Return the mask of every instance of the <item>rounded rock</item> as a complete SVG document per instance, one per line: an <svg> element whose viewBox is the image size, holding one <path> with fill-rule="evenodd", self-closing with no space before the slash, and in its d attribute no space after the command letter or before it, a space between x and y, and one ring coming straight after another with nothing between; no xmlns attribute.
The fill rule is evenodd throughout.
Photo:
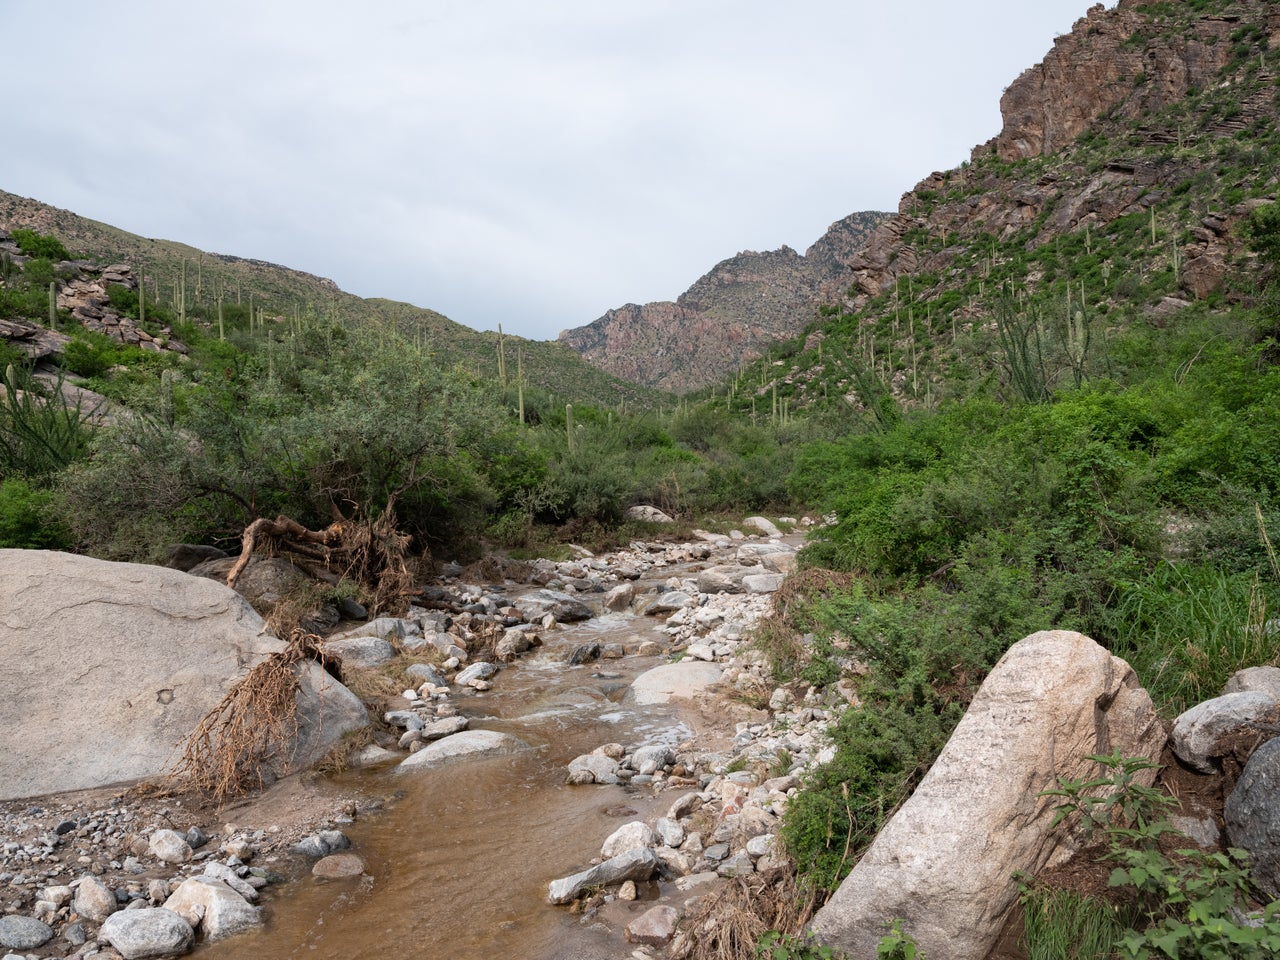
<svg viewBox="0 0 1280 960"><path fill-rule="evenodd" d="M190 949L194 938L193 928L182 916L171 910L153 906L114 913L101 927L100 937L110 943L125 960L139 960L185 953Z"/></svg>
<svg viewBox="0 0 1280 960"><path fill-rule="evenodd" d="M312 875L318 878L329 880L342 879L360 876L365 872L365 864L363 859L357 854L346 852L329 855L318 861L312 868Z"/></svg>
<svg viewBox="0 0 1280 960"><path fill-rule="evenodd" d="M11 949L24 950L36 949L51 940L55 932L45 922L29 917L16 915L0 916L0 945Z"/></svg>

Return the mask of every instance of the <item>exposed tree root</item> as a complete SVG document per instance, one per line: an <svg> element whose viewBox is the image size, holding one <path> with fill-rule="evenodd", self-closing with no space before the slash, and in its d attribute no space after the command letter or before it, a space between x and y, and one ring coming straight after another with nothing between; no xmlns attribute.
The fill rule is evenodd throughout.
<svg viewBox="0 0 1280 960"><path fill-rule="evenodd" d="M265 787L271 770L284 767L289 759L286 752L299 733L297 694L305 661L316 660L324 667L326 659L318 636L295 629L285 650L269 655L239 680L187 739L183 755L166 779L155 786L159 793L199 792L221 807L231 798Z"/></svg>
<svg viewBox="0 0 1280 960"><path fill-rule="evenodd" d="M318 578L332 582L342 579L351 580L365 587L370 598L371 612L376 616L386 614L395 615L405 612L412 589L413 578L406 561L411 536L398 532L392 503L375 518L347 519L340 517L327 527L313 531L286 516L254 519L243 531L241 554L227 575L227 585L233 588L255 552L259 551L271 556L283 556Z"/></svg>

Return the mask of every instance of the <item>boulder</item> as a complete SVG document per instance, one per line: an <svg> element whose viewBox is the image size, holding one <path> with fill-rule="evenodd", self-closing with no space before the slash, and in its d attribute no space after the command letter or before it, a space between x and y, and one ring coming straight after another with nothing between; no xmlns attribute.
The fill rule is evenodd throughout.
<svg viewBox="0 0 1280 960"><path fill-rule="evenodd" d="M361 876L365 870L364 860L357 854L348 852L333 854L325 857L318 861L312 868L312 873L316 878L329 880L344 879Z"/></svg>
<svg viewBox="0 0 1280 960"><path fill-rule="evenodd" d="M53 938L54 932L45 922L34 918L18 915L0 916L0 946L16 950L32 950L40 947Z"/></svg>
<svg viewBox="0 0 1280 960"><path fill-rule="evenodd" d="M182 835L171 829L157 829L150 838L149 847L150 853L162 862L169 864L180 864L189 861L193 855L193 850Z"/></svg>
<svg viewBox="0 0 1280 960"><path fill-rule="evenodd" d="M636 505L628 508L624 514L625 519L630 520L657 523L674 523L673 519L658 508L648 505Z"/></svg>
<svg viewBox="0 0 1280 960"><path fill-rule="evenodd" d="M303 571L289 562L279 558L268 558L253 556L237 579L235 591L247 599L254 609L265 615L271 611L281 600L310 588L314 581ZM211 579L224 585L228 574L238 558L225 557L201 562L189 570L190 575Z"/></svg>
<svg viewBox="0 0 1280 960"><path fill-rule="evenodd" d="M630 943L660 947L664 946L673 938L679 918L677 910L672 906L660 905L651 908L639 917L628 923L625 929L626 940Z"/></svg>
<svg viewBox="0 0 1280 960"><path fill-rule="evenodd" d="M586 604L569 594L549 589L543 589L517 599L513 605L524 619L531 622L539 621L549 614L558 622L565 623L587 620L595 615L593 610Z"/></svg>
<svg viewBox="0 0 1280 960"><path fill-rule="evenodd" d="M435 768L456 762L515 753L527 748L527 744L511 735L489 730L471 730L449 736L430 744L402 761L396 769L404 771Z"/></svg>
<svg viewBox="0 0 1280 960"><path fill-rule="evenodd" d="M856 867L811 923L818 940L856 957L874 957L878 940L892 920L901 918L926 955L957 960L981 960L988 955L1019 895L1015 873L1034 875L1069 858L1079 842L1064 825L1053 829L1055 798L1039 795L1065 779L1086 780L1101 773L1089 755L1112 753L1157 759L1166 737L1149 699L1130 667L1085 636L1064 630L1035 633L1012 646L990 673L942 753L909 800L885 826Z"/></svg>
<svg viewBox="0 0 1280 960"><path fill-rule="evenodd" d="M768 573L766 574L754 574L743 578L743 586L749 594L766 594L773 593L780 589L785 578L783 574L777 573Z"/></svg>
<svg viewBox="0 0 1280 960"><path fill-rule="evenodd" d="M191 924L176 912L163 908L144 908L117 912L107 919L100 930L100 939L107 941L126 960L139 960L145 958L170 956L189 952L194 939L194 932Z"/></svg>
<svg viewBox="0 0 1280 960"><path fill-rule="evenodd" d="M223 882L213 877L197 876L183 881L164 903L163 908L178 914L194 928L199 927L207 940L217 940L257 926L262 922L261 909L253 906Z"/></svg>
<svg viewBox="0 0 1280 960"><path fill-rule="evenodd" d="M662 594L647 604L644 609L644 614L651 615L675 612L693 604L694 600L689 594L682 591L669 591Z"/></svg>
<svg viewBox="0 0 1280 960"><path fill-rule="evenodd" d="M1280 668L1273 666L1257 666L1240 670L1230 678L1224 686L1222 693L1227 694L1241 692L1262 692L1270 695L1280 703Z"/></svg>
<svg viewBox="0 0 1280 960"><path fill-rule="evenodd" d="M633 821L618 828L603 842L600 854L604 859L609 859L635 849L651 848L654 844L654 834L652 829L642 821Z"/></svg>
<svg viewBox="0 0 1280 960"><path fill-rule="evenodd" d="M498 673L498 668L492 663L481 661L469 666L457 674L455 678L456 683L460 685L466 685L476 680L488 680Z"/></svg>
<svg viewBox="0 0 1280 960"><path fill-rule="evenodd" d="M1170 736L1171 747L1181 760L1201 773L1218 773L1220 759L1243 748L1246 757L1259 740L1258 725L1273 725L1280 717L1280 703L1272 694L1259 690L1231 693L1203 702L1187 710L1175 720Z"/></svg>
<svg viewBox="0 0 1280 960"><path fill-rule="evenodd" d="M743 581L746 576L759 573L759 566L720 565L711 567L699 572L697 579L698 590L702 593L712 594L723 593L736 594L744 592Z"/></svg>
<svg viewBox="0 0 1280 960"><path fill-rule="evenodd" d="M327 641L322 645L325 653L335 655L340 658L344 667L367 668L382 666L394 660L397 654L392 644L386 640L373 636L359 636Z"/></svg>
<svg viewBox="0 0 1280 960"><path fill-rule="evenodd" d="M741 525L771 538L781 538L783 535L781 530L773 523L766 518L759 516L753 516L744 519Z"/></svg>
<svg viewBox="0 0 1280 960"><path fill-rule="evenodd" d="M673 699L689 699L697 697L708 687L720 681L723 672L716 665L699 661L686 660L656 667L636 677L627 694L628 698L638 705L659 705L668 703Z"/></svg>
<svg viewBox="0 0 1280 960"><path fill-rule="evenodd" d="M75 885L75 892L72 902L72 910L83 918L100 923L117 910L119 905L114 894L102 881L91 875L85 875Z"/></svg>
<svg viewBox="0 0 1280 960"><path fill-rule="evenodd" d="M0 800L105 786L165 774L181 751L181 744L238 679L263 658L285 648L242 597L221 584L164 567L110 562L50 551L0 550L0 661L6 664L5 690L11 695L0 698ZM312 663L302 673L299 737L281 760L296 769L326 754L344 734L367 724L364 708L352 693ZM67 703L94 723L65 723Z"/></svg>
<svg viewBox="0 0 1280 960"><path fill-rule="evenodd" d="M618 772L619 764L617 760L598 753L578 756L568 764L567 783L576 785L596 783L605 784L615 784L619 782Z"/></svg>
<svg viewBox="0 0 1280 960"><path fill-rule="evenodd" d="M1280 899L1280 739L1271 739L1256 750L1248 761L1235 788L1225 803L1224 816L1229 846L1248 851L1253 879L1270 900Z"/></svg>
<svg viewBox="0 0 1280 960"><path fill-rule="evenodd" d="M576 899L589 887L615 884L630 880L648 880L658 868L659 860L651 848L633 849L582 872L550 882L548 890L548 901L554 904L564 904Z"/></svg>

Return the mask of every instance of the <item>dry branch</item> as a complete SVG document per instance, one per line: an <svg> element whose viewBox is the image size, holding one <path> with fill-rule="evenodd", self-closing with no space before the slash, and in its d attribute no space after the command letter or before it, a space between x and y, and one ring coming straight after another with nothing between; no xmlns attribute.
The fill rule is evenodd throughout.
<svg viewBox="0 0 1280 960"><path fill-rule="evenodd" d="M221 807L228 799L265 786L267 773L274 766L284 766L290 758L282 752L295 743L298 732L297 695L306 660L316 660L324 667L326 659L318 636L295 629L285 650L267 656L239 680L188 738L182 757L159 788L163 792L181 792L190 788L210 798Z"/></svg>

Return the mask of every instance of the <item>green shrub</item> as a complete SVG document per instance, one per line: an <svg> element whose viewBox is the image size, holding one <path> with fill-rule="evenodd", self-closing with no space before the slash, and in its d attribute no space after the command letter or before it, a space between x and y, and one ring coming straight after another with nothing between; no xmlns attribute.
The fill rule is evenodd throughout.
<svg viewBox="0 0 1280 960"><path fill-rule="evenodd" d="M28 257L39 258L55 261L62 261L71 259L70 255L61 242L53 236L40 234L33 230L18 227L10 232L10 236L18 245L21 252Z"/></svg>
<svg viewBox="0 0 1280 960"><path fill-rule="evenodd" d="M0 482L0 548L33 549L66 549L70 543L68 532L53 516L54 495L51 491L32 487L25 479L10 477Z"/></svg>

